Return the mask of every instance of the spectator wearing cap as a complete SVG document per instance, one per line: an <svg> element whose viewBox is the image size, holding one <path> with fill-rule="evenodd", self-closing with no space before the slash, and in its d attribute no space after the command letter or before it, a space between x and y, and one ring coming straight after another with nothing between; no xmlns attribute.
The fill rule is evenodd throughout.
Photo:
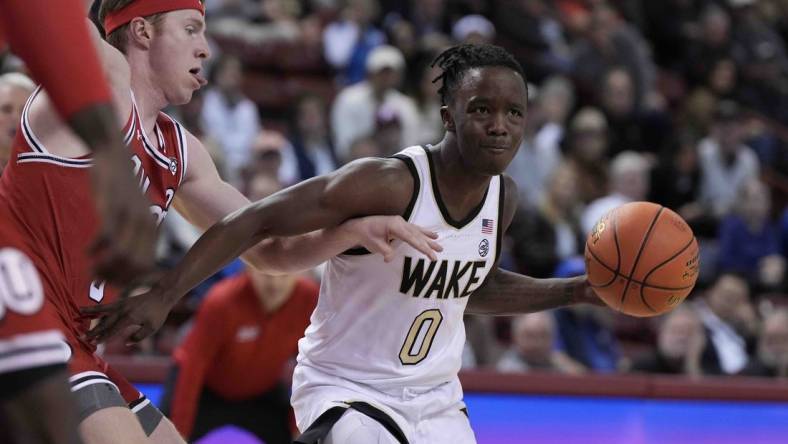
<svg viewBox="0 0 788 444"><path fill-rule="evenodd" d="M582 217L582 227L585 233L589 233L598 220L607 212L619 206L630 202L644 200L648 194L650 183L650 164L643 155L630 151L625 151L616 156L611 163L610 180L610 194L594 201L587 207Z"/></svg>
<svg viewBox="0 0 788 444"><path fill-rule="evenodd" d="M418 111L412 99L397 90L401 82L405 64L403 55L398 49L387 45L374 48L366 62L367 74L366 80L343 89L336 98L331 113L331 125L338 157L347 158L350 145L356 139L374 134L375 128L375 120L379 109L384 106L400 117L403 148L408 145L418 143L413 137L418 134Z"/></svg>
<svg viewBox="0 0 788 444"><path fill-rule="evenodd" d="M472 14L463 17L456 22L452 29L452 36L456 42L474 44L492 44L495 38L495 25L482 15Z"/></svg>
<svg viewBox="0 0 788 444"><path fill-rule="evenodd" d="M730 212L736 200L736 194L743 184L758 176L760 168L757 157L753 150L743 143L745 128L740 119L739 109L736 103L728 101L722 101L717 105L712 126L711 133L699 143L698 149L701 174L700 197L700 203L705 206L714 218L719 219Z"/></svg>
<svg viewBox="0 0 788 444"><path fill-rule="evenodd" d="M594 108L584 108L577 112L570 122L569 131L566 141L567 161L571 168L575 169L579 181L582 185L579 190L580 199L582 203L587 204L594 200L603 196L607 193L607 174L608 126L604 115L598 110Z"/></svg>
<svg viewBox="0 0 788 444"><path fill-rule="evenodd" d="M327 26L323 33L323 45L325 59L340 75L340 81L347 85L353 84L363 80L365 76L365 62L375 48L385 43L385 34L372 24L379 14L380 7L377 0L348 0L340 12L340 18Z"/></svg>

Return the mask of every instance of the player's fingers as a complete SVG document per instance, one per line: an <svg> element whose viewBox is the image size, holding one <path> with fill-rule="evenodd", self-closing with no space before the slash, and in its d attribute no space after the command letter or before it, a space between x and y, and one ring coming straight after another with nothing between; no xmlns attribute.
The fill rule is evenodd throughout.
<svg viewBox="0 0 788 444"><path fill-rule="evenodd" d="M413 225L421 232L421 233L432 239L438 239L438 233L435 232L431 230L418 226Z"/></svg>
<svg viewBox="0 0 788 444"><path fill-rule="evenodd" d="M104 304L92 306L85 306L78 308L82 316L93 318L98 317L107 314L111 313L117 310L121 303L121 301L108 304Z"/></svg>
<svg viewBox="0 0 788 444"><path fill-rule="evenodd" d="M132 345L144 339L153 333L156 330L148 324L140 325L140 328L126 340L126 346Z"/></svg>
<svg viewBox="0 0 788 444"><path fill-rule="evenodd" d="M97 326L90 330L87 335L87 338L95 342L103 342L115 335L129 324L126 317L121 311L108 316L102 319Z"/></svg>

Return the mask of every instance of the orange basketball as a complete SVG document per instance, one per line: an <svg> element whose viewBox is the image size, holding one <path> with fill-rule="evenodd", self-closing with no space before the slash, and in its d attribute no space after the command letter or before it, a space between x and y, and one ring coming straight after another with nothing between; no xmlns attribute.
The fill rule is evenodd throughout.
<svg viewBox="0 0 788 444"><path fill-rule="evenodd" d="M683 219L672 210L650 202L635 202L623 205L609 212L598 221L589 235L585 247L585 261L589 283L597 295L610 307L626 314L640 317L653 316L668 312L685 299L695 285L699 268L699 247L691 229Z"/></svg>

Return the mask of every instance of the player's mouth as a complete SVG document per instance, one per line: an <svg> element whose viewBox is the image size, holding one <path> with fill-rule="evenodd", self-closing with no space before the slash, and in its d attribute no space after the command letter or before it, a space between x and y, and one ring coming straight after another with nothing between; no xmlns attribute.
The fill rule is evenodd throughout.
<svg viewBox="0 0 788 444"><path fill-rule="evenodd" d="M506 145L498 144L484 144L480 146L482 148L492 153L492 154L499 155L505 153L510 148Z"/></svg>
<svg viewBox="0 0 788 444"><path fill-rule="evenodd" d="M197 67L189 70L189 72L192 76L197 82L200 87L205 85L207 84L207 80L200 74L201 68Z"/></svg>

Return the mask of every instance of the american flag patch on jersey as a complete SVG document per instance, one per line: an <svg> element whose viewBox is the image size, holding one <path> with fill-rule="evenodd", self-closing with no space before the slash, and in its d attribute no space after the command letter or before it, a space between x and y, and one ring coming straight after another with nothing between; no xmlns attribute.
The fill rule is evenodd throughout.
<svg viewBox="0 0 788 444"><path fill-rule="evenodd" d="M493 234L494 223L494 219L489 219L483 218L482 221L482 227L481 232L484 234Z"/></svg>

